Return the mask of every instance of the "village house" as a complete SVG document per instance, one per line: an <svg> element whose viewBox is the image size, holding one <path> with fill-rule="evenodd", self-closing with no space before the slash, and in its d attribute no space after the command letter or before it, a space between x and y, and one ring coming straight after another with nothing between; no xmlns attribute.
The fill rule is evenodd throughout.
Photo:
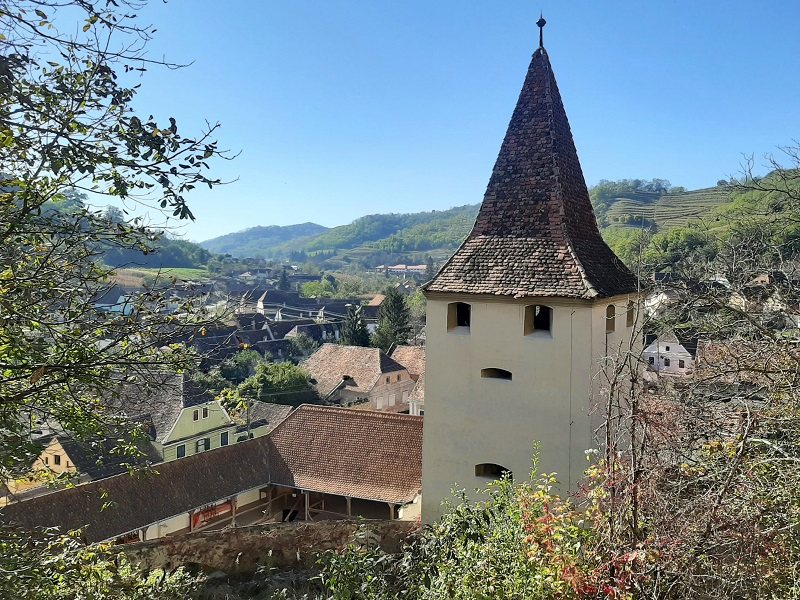
<svg viewBox="0 0 800 600"><path fill-rule="evenodd" d="M303 335L318 343L324 343L329 342L336 343L340 340L341 334L341 322L327 322L325 323L299 324L294 326L291 330L286 333L285 338L290 339Z"/></svg>
<svg viewBox="0 0 800 600"><path fill-rule="evenodd" d="M380 309L385 299L385 295L381 294L376 294L370 301L360 307L360 312L370 334L374 333L377 328L380 313Z"/></svg>
<svg viewBox="0 0 800 600"><path fill-rule="evenodd" d="M586 450L598 446L594 434L599 425L592 409L602 398L598 374L609 367L605 357L620 351L640 351L628 346L634 336L639 302L637 279L602 241L552 67L540 35L539 48L535 51L472 231L435 277L422 288L427 301L426 334L426 397L432 401L425 415L423 470L423 519L430 523L440 516L442 503L456 485L470 491L504 475L525 478L530 470L533 444L538 442L540 471L557 473L561 494L577 489L586 467Z"/></svg>
<svg viewBox="0 0 800 600"><path fill-rule="evenodd" d="M56 432L39 437L36 441L43 448L39 456L32 462L30 475L16 480L4 482L8 495L20 498L43 493L42 486L50 478L67 476L71 484L103 479L126 471L131 467L171 461L264 435L272 430L290 414L292 406L255 401L241 415L230 415L218 400L199 390L182 375L156 375L160 379L157 386L149 388L124 384L115 395L108 400L112 412L142 426L147 436L147 440L136 440L137 456L122 455L115 451L119 443L117 437L79 442L62 433Z"/></svg>
<svg viewBox="0 0 800 600"><path fill-rule="evenodd" d="M400 345L392 349L390 357L407 369L411 377L416 383L409 397L409 414L414 415L424 415L424 391L425 369L425 346L414 346Z"/></svg>
<svg viewBox="0 0 800 600"><path fill-rule="evenodd" d="M422 455L422 419L412 416L302 405L269 435L159 466L157 475L145 478L124 474L9 505L0 514L0 520L27 528L60 527L62 531L83 529L82 536L88 542L114 541L122 543L229 526L297 520L307 521L353 517L414 520L419 517Z"/></svg>
<svg viewBox="0 0 800 600"><path fill-rule="evenodd" d="M671 332L657 337L653 336L645 341L646 346L642 353L642 358L647 369L658 373L676 375L687 375L693 373L695 366L695 359L697 351L697 341L681 343L675 334Z"/></svg>
<svg viewBox="0 0 800 600"><path fill-rule="evenodd" d="M78 484L102 479L126 472L130 468L145 467L161 461L161 456L149 442L143 440L132 444L137 454L123 454L115 451L120 441L110 438L83 442L79 442L63 434L46 434L34 441L38 446L43 448L39 456L32 462L29 475L17 479L6 481L4 493L0 493L0 501L7 502L40 495L60 486Z"/></svg>
<svg viewBox="0 0 800 600"><path fill-rule="evenodd" d="M412 265L404 264L396 264L394 265L380 265L374 268L375 272L381 274L388 273L392 275L417 275L421 276L425 274L428 266L425 264Z"/></svg>
<svg viewBox="0 0 800 600"><path fill-rule="evenodd" d="M325 343L301 365L309 372L318 395L324 403L333 403L349 406L359 404L366 408L382 411L400 412L408 408L410 394L416 384L406 368L385 354L378 348L340 345Z"/></svg>
<svg viewBox="0 0 800 600"><path fill-rule="evenodd" d="M269 289L263 292L255 304L255 311L276 320L298 318L311 318L318 321L328 319L340 320L344 319L349 304L358 303L355 299L307 298L300 296L299 292L285 291Z"/></svg>
<svg viewBox="0 0 800 600"><path fill-rule="evenodd" d="M646 315L652 317L660 315L668 308L678 303L680 299L678 292L672 289L666 288L664 289L656 289L647 294L643 302L644 310Z"/></svg>
<svg viewBox="0 0 800 600"><path fill-rule="evenodd" d="M210 394L197 388L186 376L174 375L165 375L158 388L144 390L138 387L126 385L115 398L110 401L112 409L116 414L141 423L146 427L153 445L163 461L170 461L221 447L250 438L264 435L285 418L292 409L288 406L278 405L264 406L252 404L250 422L244 414L234 419L221 403ZM258 419L251 418L258 413Z"/></svg>

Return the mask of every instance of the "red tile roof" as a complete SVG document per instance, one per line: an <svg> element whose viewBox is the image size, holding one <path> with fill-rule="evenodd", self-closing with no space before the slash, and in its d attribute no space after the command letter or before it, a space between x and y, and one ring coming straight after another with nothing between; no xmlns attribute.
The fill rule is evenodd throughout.
<svg viewBox="0 0 800 600"><path fill-rule="evenodd" d="M348 389L357 392L369 393L382 374L404 370L403 366L384 354L381 349L355 346L344 346L336 344L325 343L302 364L316 382L315 386L319 395L324 398L330 394L341 384L345 376L349 377L344 384Z"/></svg>
<svg viewBox="0 0 800 600"><path fill-rule="evenodd" d="M241 492L274 483L314 491L398 504L412 501L421 488L422 439L422 418L412 416L303 405L296 410L269 435L158 465L154 475L124 474L12 504L0 509L0 521L15 523L25 528L60 527L62 531L86 527L85 538L91 542L103 541L229 497Z"/></svg>
<svg viewBox="0 0 800 600"><path fill-rule="evenodd" d="M399 504L411 502L421 489L422 433L423 419L416 416L303 405L278 427L270 436L279 459L271 464L271 482L326 493Z"/></svg>
<svg viewBox="0 0 800 600"><path fill-rule="evenodd" d="M391 353L390 357L407 369L412 376L417 377L425 373L425 346L415 346L401 345L394 348Z"/></svg>
<svg viewBox="0 0 800 600"><path fill-rule="evenodd" d="M582 298L605 297L636 291L636 281L633 275L613 253L600 236L565 111L546 51L539 47L534 55L487 188L481 208L470 235L434 278L423 287L428 292L503 295L517 297L556 296Z"/></svg>
<svg viewBox="0 0 800 600"><path fill-rule="evenodd" d="M366 306L380 306L383 302L385 299L385 295L381 294L376 294L367 304Z"/></svg>

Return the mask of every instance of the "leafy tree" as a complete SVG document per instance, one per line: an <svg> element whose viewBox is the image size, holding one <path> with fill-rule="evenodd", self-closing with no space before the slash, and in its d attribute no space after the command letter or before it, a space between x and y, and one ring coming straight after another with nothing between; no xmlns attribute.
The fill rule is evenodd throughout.
<svg viewBox="0 0 800 600"><path fill-rule="evenodd" d="M114 224L120 224L125 222L125 215L121 209L117 207L112 205L108 205L105 210L103 215L105 219Z"/></svg>
<svg viewBox="0 0 800 600"><path fill-rule="evenodd" d="M300 288L302 297L313 298L332 298L336 296L336 290L329 280L324 279L317 282L313 281L302 284Z"/></svg>
<svg viewBox="0 0 800 600"><path fill-rule="evenodd" d="M410 313L403 297L395 288L389 288L386 293L379 312L378 325L372 339L372 345L387 351L394 345L407 344L412 329L410 323Z"/></svg>
<svg viewBox="0 0 800 600"><path fill-rule="evenodd" d="M283 291L287 291L291 288L286 271L286 268L283 268L279 280L277 284L277 289Z"/></svg>
<svg viewBox="0 0 800 600"><path fill-rule="evenodd" d="M313 400L313 395L308 373L300 367L288 362L281 362L277 363L262 363L257 366L254 374L246 379L236 390L239 397L246 400L256 400L286 404L296 405Z"/></svg>
<svg viewBox="0 0 800 600"><path fill-rule="evenodd" d="M233 388L234 384L223 376L218 368L214 368L206 373L199 371L192 374L192 379L197 385L201 389L209 392L217 397L224 390Z"/></svg>
<svg viewBox="0 0 800 600"><path fill-rule="evenodd" d="M360 308L350 306L345 320L342 327L342 334L340 343L344 345L357 346L369 346L370 342L368 330L362 314Z"/></svg>
<svg viewBox="0 0 800 600"><path fill-rule="evenodd" d="M4 531L0 543L5 571L0 579L0 597L5 599L34 600L71 600L77 598L89 600L182 600L193 596L199 585L199 581L182 568L168 572L159 568L145 575L138 566L133 564L110 543L85 547L76 532L61 536L45 533L38 537L32 536L27 532Z"/></svg>
<svg viewBox="0 0 800 600"><path fill-rule="evenodd" d="M530 480L517 484L507 477L489 484L483 491L484 500L471 503L461 491L446 507L444 516L430 527L424 529L397 555L387 554L368 539L351 545L342 552L328 552L321 556L322 572L320 578L332 598L431 600L501 598L513 600L600 598L628 598L627 590L637 563L620 561L617 571L605 569L606 557L598 546L596 532L585 522L585 516L552 492L555 477L534 475ZM615 558L624 552L614 552Z"/></svg>
<svg viewBox="0 0 800 600"><path fill-rule="evenodd" d="M312 354L319 346L318 342L303 332L291 338L290 344L291 348L292 356L297 357L306 357Z"/></svg>
<svg viewBox="0 0 800 600"><path fill-rule="evenodd" d="M425 276L427 280L433 279L436 273L435 268L434 262L432 256L428 255L426 262L426 269Z"/></svg>
<svg viewBox="0 0 800 600"><path fill-rule="evenodd" d="M159 64L143 53L153 28L141 26L134 15L141 2L9 0L2 7L3 34L0 38L0 158L4 173L0 194L0 297L2 302L0 333L0 476L7 480L27 470L34 450L30 433L45 421L84 441L134 425L114 416L105 401L123 382L149 388L158 385L154 370L181 372L196 362L183 343L209 320L198 300L186 300L180 315L168 315L166 300L154 292L130 300L129 314L98 311L94 301L113 287L113 272L100 261L105 251L112 249L150 253L154 238L140 217L128 223L113 223L81 201L83 192L154 206L179 219L194 218L184 196L198 185L215 186L219 181L208 177L209 161L218 155L213 126L196 137L183 135L174 117L165 122L135 112L134 103L139 81L131 76ZM5 546L0 553L0 574L15 597L45 597L56 571L62 580L79 567L59 554L49 564L40 553L20 554ZM41 533L49 545L63 543L48 532ZM31 561L26 567L15 562L23 556Z"/></svg>
<svg viewBox="0 0 800 600"><path fill-rule="evenodd" d="M221 377L231 383L237 385L254 375L258 367L265 362L264 358L255 350L244 350L237 353L233 356L222 361L218 369Z"/></svg>

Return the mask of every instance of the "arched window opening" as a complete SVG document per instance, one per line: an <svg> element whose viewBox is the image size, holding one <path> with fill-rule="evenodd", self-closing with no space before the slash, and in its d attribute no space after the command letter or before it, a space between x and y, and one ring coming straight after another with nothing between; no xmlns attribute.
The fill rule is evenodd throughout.
<svg viewBox="0 0 800 600"><path fill-rule="evenodd" d="M615 307L613 304L606 307L606 333L615 332Z"/></svg>
<svg viewBox="0 0 800 600"><path fill-rule="evenodd" d="M497 368L486 368L481 370L481 377L486 378L499 379L511 381L512 379L512 373L506 370Z"/></svg>
<svg viewBox="0 0 800 600"><path fill-rule="evenodd" d="M629 301L627 305L626 320L626 327L632 327L635 323L635 305L633 301Z"/></svg>
<svg viewBox="0 0 800 600"><path fill-rule="evenodd" d="M448 304L447 325L448 332L458 329L465 330L469 329L471 322L471 305L466 303L458 302Z"/></svg>
<svg viewBox="0 0 800 600"><path fill-rule="evenodd" d="M552 317L553 311L550 307L542 305L529 305L525 307L524 320L524 335L530 335L539 332L543 332L550 333L552 326Z"/></svg>
<svg viewBox="0 0 800 600"><path fill-rule="evenodd" d="M512 471L500 465L492 463L483 463L475 465L475 476L477 477L489 479L501 479L502 477L507 475L509 478L513 478Z"/></svg>

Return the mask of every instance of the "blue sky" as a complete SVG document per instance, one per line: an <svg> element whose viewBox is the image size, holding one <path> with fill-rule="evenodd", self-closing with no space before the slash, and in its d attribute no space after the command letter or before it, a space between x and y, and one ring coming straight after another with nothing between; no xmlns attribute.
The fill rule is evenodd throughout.
<svg viewBox="0 0 800 600"><path fill-rule="evenodd" d="M743 153L759 157L799 138L800 110L800 2L788 0L754 4L737 0L669 1L563 1L365 0L224 0L155 0L142 14L159 29L150 54L193 64L182 71L153 71L145 76L137 106L162 118L175 115L183 132L196 131L205 120L223 124L219 134L222 146L241 153L234 162L216 165L215 174L237 182L188 197L198 221L182 229L188 239L201 240L252 226L312 221L328 226L343 224L365 214L440 209L480 201L537 40L539 9L546 17L545 41L567 111L588 185L603 179L660 177L691 188L713 185L718 179L738 174Z"/></svg>

